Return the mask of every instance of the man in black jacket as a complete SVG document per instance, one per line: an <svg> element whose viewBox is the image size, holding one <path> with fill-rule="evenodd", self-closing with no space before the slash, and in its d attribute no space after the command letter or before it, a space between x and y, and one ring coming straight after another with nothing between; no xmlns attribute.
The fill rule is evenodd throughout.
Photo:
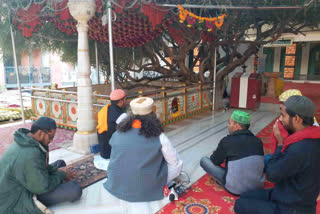
<svg viewBox="0 0 320 214"><path fill-rule="evenodd" d="M226 136L220 142L218 146L209 159L208 157L203 157L200 162L201 167L216 180L218 184L222 185L226 190L233 194L238 195L246 191L259 188L263 188L264 182L263 167L264 169L264 159L263 146L261 140L253 135L248 129L250 125L250 115L242 111L238 110L234 111L229 120L228 127L230 135ZM220 165L225 162L227 167L223 168Z"/></svg>
<svg viewBox="0 0 320 214"><path fill-rule="evenodd" d="M126 113L124 113L124 109L126 105L126 93L121 89L116 89L111 92L110 96L111 104L109 104L104 107L99 111L98 116L98 123L97 127L98 135L99 148L101 157L105 159L110 159L111 147L109 144L109 140L111 139L112 135L116 130L116 126L121 121L116 121L118 120L120 116L125 118Z"/></svg>
<svg viewBox="0 0 320 214"><path fill-rule="evenodd" d="M266 175L268 180L275 183L275 187L271 189L250 191L242 194L235 204L234 210L238 214L316 214L317 199L320 189L320 173L319 169L320 163L320 127L312 126L315 112L315 106L309 98L302 96L291 96L281 107L281 115L279 119L290 135L283 140L276 122L273 128L275 137L282 147L278 147L276 151L271 157L266 168Z"/></svg>

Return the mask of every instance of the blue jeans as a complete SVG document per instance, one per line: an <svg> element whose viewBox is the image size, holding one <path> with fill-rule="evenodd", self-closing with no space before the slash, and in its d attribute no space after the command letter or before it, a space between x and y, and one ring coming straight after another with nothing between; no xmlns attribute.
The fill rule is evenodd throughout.
<svg viewBox="0 0 320 214"><path fill-rule="evenodd" d="M59 203L66 202L72 202L77 200L81 198L82 193L82 189L78 183L74 181L70 181L65 183L61 184L55 189L53 191L37 195L37 199L46 206L51 206ZM59 160L55 162L50 164L59 168L66 166L65 162L63 160Z"/></svg>
<svg viewBox="0 0 320 214"><path fill-rule="evenodd" d="M200 165L203 169L206 172L215 179L218 184L222 186L224 186L223 184L225 183L224 180L225 169L223 167L217 166L216 165L212 163L211 159L207 157L202 157L200 161Z"/></svg>

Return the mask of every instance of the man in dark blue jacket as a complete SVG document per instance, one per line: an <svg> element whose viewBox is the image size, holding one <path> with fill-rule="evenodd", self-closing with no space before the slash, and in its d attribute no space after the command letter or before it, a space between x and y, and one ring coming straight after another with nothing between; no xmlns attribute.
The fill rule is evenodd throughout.
<svg viewBox="0 0 320 214"><path fill-rule="evenodd" d="M309 98L302 96L291 96L281 107L281 115L279 119L290 135L284 139L281 136L276 122L273 128L275 137L282 147L278 147L276 151L271 157L266 168L266 173L267 179L275 184L275 188L264 190L256 190L244 193L240 197L236 202L234 209L237 214L316 214L317 199L320 189L320 128L312 125L315 112L315 106Z"/></svg>
<svg viewBox="0 0 320 214"><path fill-rule="evenodd" d="M242 111L236 110L232 114L229 120L228 127L230 135L223 138L220 142L217 148L210 157L203 157L200 162L201 167L217 181L221 185L228 191L236 195L239 195L244 192L259 188L263 188L265 177L264 179L263 170L264 166L263 147L261 140L252 134L248 129L250 125L250 115ZM227 166L223 169L220 165L225 161Z"/></svg>

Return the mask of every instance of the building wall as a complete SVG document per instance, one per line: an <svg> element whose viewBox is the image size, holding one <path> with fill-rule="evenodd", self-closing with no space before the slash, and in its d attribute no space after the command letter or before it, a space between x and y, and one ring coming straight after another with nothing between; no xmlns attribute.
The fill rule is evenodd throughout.
<svg viewBox="0 0 320 214"><path fill-rule="evenodd" d="M65 69L64 68L64 64L65 63L61 62L60 57L58 54L50 54L50 65L51 77L51 81L53 84L56 83L58 84L58 87L61 87L62 83L62 73L63 73Z"/></svg>
<svg viewBox="0 0 320 214"><path fill-rule="evenodd" d="M30 58L28 54L28 52L27 54L24 50L21 55L21 66L24 67L29 67L29 62Z"/></svg>
<svg viewBox="0 0 320 214"><path fill-rule="evenodd" d="M32 66L36 67L40 67L44 66L42 64L42 59L41 54L42 54L40 50L33 50L32 53Z"/></svg>
<svg viewBox="0 0 320 214"><path fill-rule="evenodd" d="M306 78L306 75L310 75L310 62L311 52L313 48L319 46L320 42L299 42L294 44L298 45L297 46L295 66L295 75L296 75L302 79ZM269 51L264 51L265 61L265 70L271 72L281 72L283 73L285 61L285 51L286 47L268 47L263 49L269 49ZM274 59L271 61L265 60L268 58L268 54ZM269 64L273 64L271 69L267 69L267 68Z"/></svg>
<svg viewBox="0 0 320 214"><path fill-rule="evenodd" d="M21 65L22 67L26 67L33 66L38 68L43 67L50 67L51 83L57 83L58 87L62 87L64 85L73 85L72 82L77 82L76 73L73 63L68 63L62 62L60 56L56 53L41 52L41 50L33 50L32 53L32 57L30 57L28 53L24 52L22 53L21 60Z"/></svg>

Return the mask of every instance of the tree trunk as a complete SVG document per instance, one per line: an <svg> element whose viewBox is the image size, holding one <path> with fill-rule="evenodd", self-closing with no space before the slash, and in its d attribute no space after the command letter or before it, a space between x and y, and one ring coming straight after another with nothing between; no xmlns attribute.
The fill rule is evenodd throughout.
<svg viewBox="0 0 320 214"><path fill-rule="evenodd" d="M224 108L223 103L223 95L226 88L226 82L222 80L223 81L218 81L216 82L215 97L215 106L214 108L215 110Z"/></svg>

